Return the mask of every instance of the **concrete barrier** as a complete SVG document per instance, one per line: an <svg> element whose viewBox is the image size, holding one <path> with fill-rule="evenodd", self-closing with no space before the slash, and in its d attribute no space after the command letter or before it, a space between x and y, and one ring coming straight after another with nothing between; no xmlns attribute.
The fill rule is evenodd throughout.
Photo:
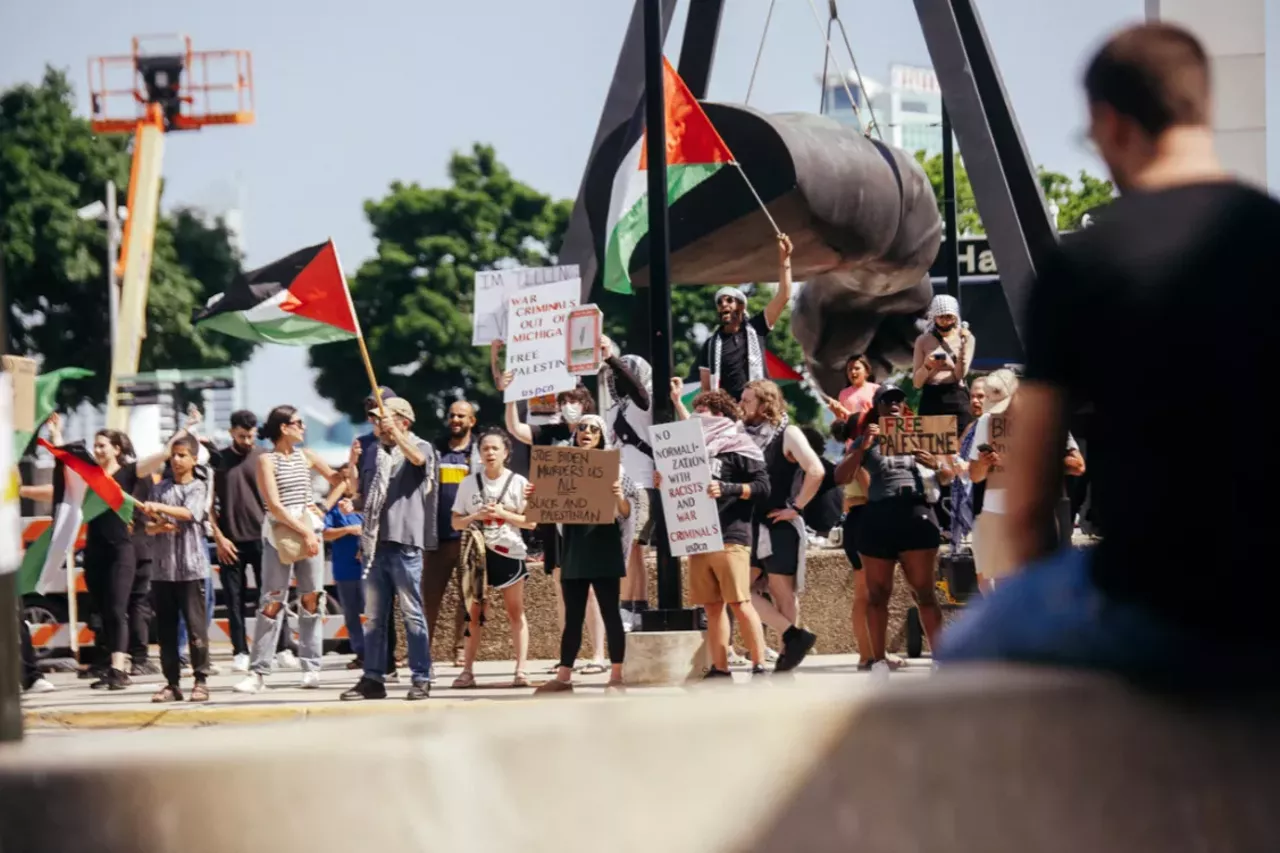
<svg viewBox="0 0 1280 853"><path fill-rule="evenodd" d="M807 560L807 590L801 599L801 620L819 636L815 654L841 654L857 651L851 625L853 585L852 568L841 550L810 550ZM524 589L530 636L530 658L535 659L556 659L559 655L559 635L554 586L539 564L534 567ZM496 593L491 593L492 606L485 629L479 657L483 660L510 660L515 656L509 637L507 618ZM913 600L899 568L893 597L890 603L889 651L901 653L905 651L905 619ZM451 586L442 605L432 653L436 660L453 661L453 641L457 602L457 588ZM650 567L650 601L656 606L657 598L655 572ZM773 648L778 649L779 638L769 630L766 636ZM583 657L591 655L589 637L584 633ZM745 648L740 638L736 638L739 648Z"/></svg>
<svg viewBox="0 0 1280 853"><path fill-rule="evenodd" d="M280 844L319 853L371 850L653 851L668 853L949 851L953 853L1089 853L1280 850L1277 699L1206 704L1158 698L1105 679L1056 673L969 669L875 691L867 678L851 677L832 689L776 686L704 688L683 696L588 702L502 703L372 720L188 732L148 732L115 737L56 738L0 749L0 851L245 853Z"/></svg>

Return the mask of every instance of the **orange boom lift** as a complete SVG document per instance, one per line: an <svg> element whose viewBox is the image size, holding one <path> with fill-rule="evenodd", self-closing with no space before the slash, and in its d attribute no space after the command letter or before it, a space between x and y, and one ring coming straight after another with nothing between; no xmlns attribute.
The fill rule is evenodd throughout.
<svg viewBox="0 0 1280 853"><path fill-rule="evenodd" d="M128 212L119 257L108 260L115 265L111 294L113 346L107 420L110 428L128 430L128 409L119 405L117 391L118 379L137 373L142 340L146 333L146 306L155 229L158 218L164 136L171 131L196 131L210 125L244 125L255 121L251 55L244 50L193 51L190 37L182 35L134 36L131 55L100 57L89 60L89 85L93 129L100 133L129 133L133 135L132 159L127 198Z"/></svg>

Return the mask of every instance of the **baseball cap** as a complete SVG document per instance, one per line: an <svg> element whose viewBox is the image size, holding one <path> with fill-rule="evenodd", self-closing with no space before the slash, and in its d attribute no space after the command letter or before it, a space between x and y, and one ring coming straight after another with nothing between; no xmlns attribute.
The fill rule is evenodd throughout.
<svg viewBox="0 0 1280 853"><path fill-rule="evenodd" d="M1000 369L988 374L985 378L985 390L986 398L984 408L984 413L1001 414L1005 412L1010 404L1012 396L1016 393L1018 386L1018 379L1012 370Z"/></svg>
<svg viewBox="0 0 1280 853"><path fill-rule="evenodd" d="M416 420L414 411L410 403L403 398L398 397L394 397L388 400L384 400L384 407L389 414L400 416L412 423Z"/></svg>
<svg viewBox="0 0 1280 853"><path fill-rule="evenodd" d="M873 405L877 406L884 401L892 398L906 401L907 394L899 387L891 385L882 385L873 397Z"/></svg>
<svg viewBox="0 0 1280 853"><path fill-rule="evenodd" d="M372 394L365 398L364 403L364 409L367 415L378 409L378 401L376 396ZM379 391L384 402L392 399L397 398L397 394L390 388L386 386L379 386Z"/></svg>

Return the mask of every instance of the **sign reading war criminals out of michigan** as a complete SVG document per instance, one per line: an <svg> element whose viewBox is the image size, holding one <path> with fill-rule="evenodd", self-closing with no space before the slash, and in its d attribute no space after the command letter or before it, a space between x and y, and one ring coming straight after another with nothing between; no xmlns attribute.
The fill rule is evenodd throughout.
<svg viewBox="0 0 1280 853"><path fill-rule="evenodd" d="M917 451L923 451L937 455L950 455L958 453L957 420L956 416L915 416L911 417L883 417L880 421L881 427L882 453L892 456L910 455Z"/></svg>
<svg viewBox="0 0 1280 853"><path fill-rule="evenodd" d="M672 554L679 557L724 550L716 501L706 493L712 479L700 419L693 418L681 422L652 426L650 430L650 443L654 451L655 465L662 478L661 493L664 517Z"/></svg>
<svg viewBox="0 0 1280 853"><path fill-rule="evenodd" d="M580 279L570 280L523 289L512 296L508 304L508 315L506 347L506 369L514 374L511 384L505 389L504 402L513 402L572 389L578 380L566 370L566 319L569 312L579 304Z"/></svg>
<svg viewBox="0 0 1280 853"><path fill-rule="evenodd" d="M530 480L534 488L526 507L528 520L540 524L604 524L614 521L617 503L613 488L620 476L620 453L616 450L597 450L558 446L534 446L530 452Z"/></svg>

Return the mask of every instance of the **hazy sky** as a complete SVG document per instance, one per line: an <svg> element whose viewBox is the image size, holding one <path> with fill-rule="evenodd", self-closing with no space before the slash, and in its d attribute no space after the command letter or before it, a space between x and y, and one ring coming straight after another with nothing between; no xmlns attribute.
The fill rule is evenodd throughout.
<svg viewBox="0 0 1280 853"><path fill-rule="evenodd" d="M0 0L0 88L38 79L46 63L69 70L87 114L86 58L128 52L132 35L181 31L193 37L196 49L246 48L253 53L258 123L168 137L164 204L225 204L242 188L248 265L255 266L333 235L349 272L374 250L361 203L382 195L394 179L441 185L449 153L481 140L492 144L516 177L559 198L575 195L632 6L631 0L388 0L360 3L333 0L222 0L215 2L56 0L34 3ZM1072 140L1085 121L1076 81L1089 52L1109 30L1142 17L1143 0L979 0L979 8L1033 160L1061 172L1102 171ZM766 111L817 110L824 38L805 0L779 0L751 102ZM864 75L886 81L889 63L930 64L910 0L845 0L839 5ZM709 90L712 100L743 100L769 0L729 0ZM285 401L279 389L288 388L288 402L316 405L318 399L305 380L305 350L267 346L249 363L248 401L260 410ZM686 4L681 1L667 45L676 59ZM1269 43L1279 45L1280 0L1270 0ZM1279 85L1270 92L1270 113L1280 121ZM365 381L353 345L352 381ZM1280 153L1274 140L1268 155L1275 175ZM841 47L834 61L849 67Z"/></svg>

